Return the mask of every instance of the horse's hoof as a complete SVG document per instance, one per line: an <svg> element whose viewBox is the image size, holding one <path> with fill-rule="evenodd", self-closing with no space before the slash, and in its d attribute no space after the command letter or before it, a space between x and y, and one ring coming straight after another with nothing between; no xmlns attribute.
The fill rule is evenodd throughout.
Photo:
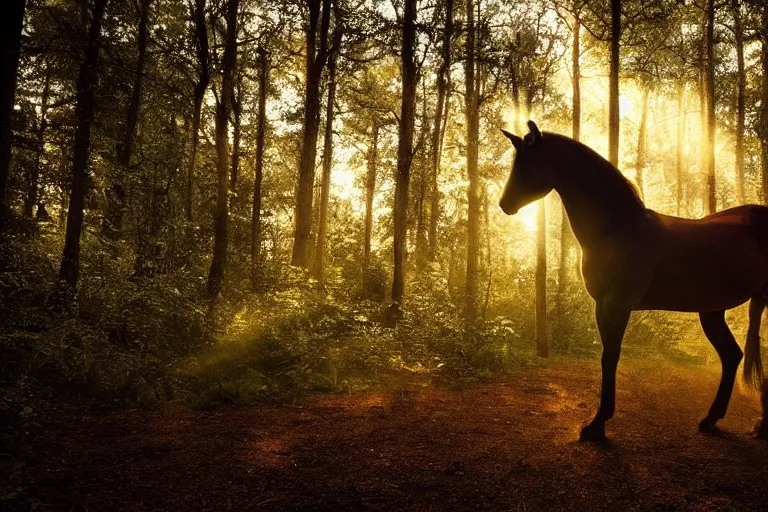
<svg viewBox="0 0 768 512"><path fill-rule="evenodd" d="M579 440L585 442L602 442L606 441L605 428L601 425L590 424L585 426L581 431Z"/></svg>
<svg viewBox="0 0 768 512"><path fill-rule="evenodd" d="M699 431L702 433L714 433L717 429L716 424L716 420L713 419L708 416L699 422Z"/></svg>

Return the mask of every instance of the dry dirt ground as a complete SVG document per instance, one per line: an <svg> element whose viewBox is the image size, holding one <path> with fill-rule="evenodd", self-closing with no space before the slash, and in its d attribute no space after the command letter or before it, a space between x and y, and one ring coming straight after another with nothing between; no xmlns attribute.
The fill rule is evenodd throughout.
<svg viewBox="0 0 768 512"><path fill-rule="evenodd" d="M597 399L598 361L554 361L547 367L525 369L499 380L458 391L413 384L392 392L317 396L295 406L257 406L198 411L181 408L162 411L131 410L78 417L64 416L26 451L31 490L43 510L526 510L768 510L768 445L748 435L759 412L757 396L738 387L719 435L701 435L696 428L713 398L719 376L717 369L625 360L620 364L617 417L608 425L609 442L602 445L576 442L579 426L589 419Z"/></svg>

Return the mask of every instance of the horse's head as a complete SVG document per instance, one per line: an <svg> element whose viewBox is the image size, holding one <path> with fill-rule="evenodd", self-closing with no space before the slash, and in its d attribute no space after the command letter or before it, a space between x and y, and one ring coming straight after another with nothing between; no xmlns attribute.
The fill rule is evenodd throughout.
<svg viewBox="0 0 768 512"><path fill-rule="evenodd" d="M512 143L516 150L513 166L499 203L503 211L508 215L513 215L526 205L547 195L553 189L550 184L548 166L541 143L542 135L534 121L528 121L529 132L523 139L502 129L504 134Z"/></svg>

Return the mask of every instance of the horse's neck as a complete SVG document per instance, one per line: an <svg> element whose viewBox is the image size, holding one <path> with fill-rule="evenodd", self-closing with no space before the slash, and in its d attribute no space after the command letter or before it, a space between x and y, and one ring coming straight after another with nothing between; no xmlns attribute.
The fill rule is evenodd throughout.
<svg viewBox="0 0 768 512"><path fill-rule="evenodd" d="M553 177L554 188L560 195L567 213L571 226L580 245L584 248L594 247L600 243L610 225L618 219L629 218L633 215L639 215L644 209L622 203L620 198L610 194L606 194L604 190L599 194L595 189L601 177L578 177L579 169L573 169L574 162L566 158L552 166L557 175Z"/></svg>
<svg viewBox="0 0 768 512"><path fill-rule="evenodd" d="M559 193L566 211L572 229L579 243L583 247L590 247L600 242L601 234L606 228L611 220L607 209L603 208L599 204L590 201L588 196L570 191L564 191L557 188L554 189Z"/></svg>

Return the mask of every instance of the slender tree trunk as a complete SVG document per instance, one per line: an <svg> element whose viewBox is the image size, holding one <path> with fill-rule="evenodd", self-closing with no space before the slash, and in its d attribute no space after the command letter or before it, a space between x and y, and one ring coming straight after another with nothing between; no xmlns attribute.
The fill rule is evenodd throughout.
<svg viewBox="0 0 768 512"><path fill-rule="evenodd" d="M738 204L745 204L744 160L745 102L745 97L746 81L744 55L744 35L741 14L741 0L732 0L732 7L734 22L734 28L736 44L737 64L736 128L736 136L734 152L735 156L736 188L736 198Z"/></svg>
<svg viewBox="0 0 768 512"><path fill-rule="evenodd" d="M677 216L681 216L681 210L683 198L683 180L684 154L683 149L686 120L686 115L684 102L685 94L685 84L681 80L678 84L678 95L677 102L678 120L677 133L676 156L676 210Z"/></svg>
<svg viewBox="0 0 768 512"><path fill-rule="evenodd" d="M258 52L259 72L259 92L255 163L251 242L251 273L253 286L256 287L260 281L262 228L261 223L262 197L262 189L266 123L266 100L268 92L268 55L266 49L260 48Z"/></svg>
<svg viewBox="0 0 768 512"><path fill-rule="evenodd" d="M547 228L546 213L546 198L538 200L537 211L538 228L537 235L537 253L535 277L536 296L535 301L535 331L537 351L537 355L541 357L550 357L550 349L548 329L547 306L547 252L546 247L547 241L546 232Z"/></svg>
<svg viewBox="0 0 768 512"><path fill-rule="evenodd" d="M451 42L453 31L453 0L445 0L445 18L441 56L441 64L438 72L437 83L438 93L432 137L431 151L430 194L430 213L428 233L429 243L427 258L429 262L435 262L437 257L437 248L438 244L437 227L439 215L439 199L438 180L443 141L444 127L447 123L449 105L447 100L450 75L451 53Z"/></svg>
<svg viewBox="0 0 768 512"><path fill-rule="evenodd" d="M373 218L373 203L375 192L377 174L378 152L379 126L378 120L374 120L372 124L371 133L371 139L368 151L367 160L367 170L365 184L365 192L366 190L365 203L364 236L363 243L363 269L364 273L370 266L371 260L371 245Z"/></svg>
<svg viewBox="0 0 768 512"><path fill-rule="evenodd" d="M468 201L467 224L468 228L467 251L467 265L465 303L465 318L468 326L474 326L477 316L477 286L479 238L480 204L478 166L479 124L479 93L477 89L476 64L476 52L475 11L474 0L467 0L466 7L467 18L465 80L466 91L465 96L465 103L467 123L467 155Z"/></svg>
<svg viewBox="0 0 768 512"><path fill-rule="evenodd" d="M241 149L242 115L242 102L243 88L241 83L242 77L238 75L232 96L233 139L232 146L232 161L230 173L230 189L234 191L239 179Z"/></svg>
<svg viewBox="0 0 768 512"><path fill-rule="evenodd" d="M309 21L306 32L306 68L303 134L296 198L294 243L292 253L292 265L307 268L310 263L313 192L320 112L320 99L319 94L321 77L328 55L328 33L330 20L331 0L307 0L309 11ZM318 36L320 45L318 50ZM318 33L318 20L320 24Z"/></svg>
<svg viewBox="0 0 768 512"><path fill-rule="evenodd" d="M15 98L17 72L20 57L21 41L26 0L6 0L0 20L0 222L5 215L8 205L6 193L10 165L12 142L12 131L11 127Z"/></svg>
<svg viewBox="0 0 768 512"><path fill-rule="evenodd" d="M75 109L76 127L73 146L72 172L73 172L67 217L65 241L59 275L59 279L70 291L75 292L79 276L80 236L81 237L90 145L90 134L94 108L94 90L97 80L97 71L101 29L104 13L108 0L95 0L93 7L84 58L80 68L77 83L77 96Z"/></svg>
<svg viewBox="0 0 768 512"><path fill-rule="evenodd" d="M199 140L199 133L203 100L210 81L209 47L205 11L206 0L196 0L193 15L195 23L196 52L199 65L199 76L194 88L194 94L191 149L187 170L186 185L185 210L187 221L191 222L193 218L193 186Z"/></svg>
<svg viewBox="0 0 768 512"><path fill-rule="evenodd" d="M573 21L572 62L572 138L577 141L580 141L581 121L580 67L580 56L581 52L580 39L580 31L581 25L579 16L577 12Z"/></svg>
<svg viewBox="0 0 768 512"><path fill-rule="evenodd" d="M123 166L127 167L133 154L133 150L138 124L141 105L146 59L148 36L148 29L149 11L152 0L143 0L141 5L140 18L138 29L137 46L137 59L134 80L130 99L126 117L126 123L122 143L119 150L118 162Z"/></svg>
<svg viewBox="0 0 768 512"><path fill-rule="evenodd" d="M699 141L700 171L702 175L706 176L707 168L707 151L706 147L707 143L707 94L706 90L707 82L706 43L707 15L706 10L702 10L701 27L700 25L702 37L698 48L698 57L699 65L698 70L699 116L699 124L703 130ZM704 192L702 198L704 211L706 215L706 192Z"/></svg>
<svg viewBox="0 0 768 512"><path fill-rule="evenodd" d="M226 14L226 31L224 52L222 62L222 82L219 101L217 106L215 128L215 141L217 165L217 195L214 216L214 238L213 255L209 272L207 287L208 298L216 299L220 292L223 279L227 253L229 164L228 145L228 122L232 99L234 73L236 65L237 41L237 17L239 0L228 0Z"/></svg>
<svg viewBox="0 0 768 512"><path fill-rule="evenodd" d="M761 109L759 127L759 136L761 144L762 196L762 203L768 205L768 6L764 6L762 14L762 50L761 54L762 74Z"/></svg>
<svg viewBox="0 0 768 512"><path fill-rule="evenodd" d="M429 135L432 133L428 114L426 89L425 82L422 82L422 106L421 117L422 121L420 138L422 142L419 151L419 161L417 181L417 191L415 199L416 221L416 238L415 242L416 264L417 271L422 272L426 266L428 249L427 232L427 226L425 208L427 196L428 174L428 145Z"/></svg>
<svg viewBox="0 0 768 512"><path fill-rule="evenodd" d="M647 124L649 96L649 88L643 84L642 89L641 117L638 132L637 152L636 163L636 182L641 198L644 198L644 175L647 158Z"/></svg>
<svg viewBox="0 0 768 512"><path fill-rule="evenodd" d="M560 245L558 279L556 321L559 327L564 326L565 316L565 306L568 275L568 253L573 241L573 236L565 207L561 204ZM571 56L572 72L572 139L580 141L581 121L580 65L581 46L580 40L581 25L579 11L575 9L572 33L572 52Z"/></svg>
<svg viewBox="0 0 768 512"><path fill-rule="evenodd" d="M407 227L408 194L413 151L413 142L415 118L415 100L417 80L417 74L415 58L417 0L405 0L401 51L402 71L402 94L399 131L398 153L394 208L394 233L393 254L394 270L391 296L393 303L400 304L405 291L405 271Z"/></svg>
<svg viewBox="0 0 768 512"><path fill-rule="evenodd" d="M706 145L706 183L705 212L708 216L717 210L716 197L715 164L715 130L716 126L715 113L715 83L714 40L715 6L714 0L708 0L706 34L706 101L707 105L706 132L707 136Z"/></svg>
<svg viewBox="0 0 768 512"><path fill-rule="evenodd" d="M621 0L611 0L611 19L612 23L611 38L610 67L609 90L609 160L613 165L618 167L619 161L620 122L619 97L620 55L621 21Z"/></svg>
<svg viewBox="0 0 768 512"><path fill-rule="evenodd" d="M329 59L328 66L328 94L327 99L323 154L322 159L322 173L316 247L315 256L313 262L313 274L320 284L325 284L326 270L327 234L329 193L333 160L333 133L334 107L336 88L337 51L333 51ZM341 31L336 18L337 25L334 31L334 47L337 47L341 37Z"/></svg>
<svg viewBox="0 0 768 512"><path fill-rule="evenodd" d="M122 232L123 223L126 207L126 191L124 179L128 172L133 151L139 119L147 51L149 10L152 0L142 0L140 7L137 41L137 57L134 80L126 114L125 128L122 140L117 149L118 176L114 177L107 194L107 202L105 215L102 224L102 232L110 238L117 239Z"/></svg>
<svg viewBox="0 0 768 512"><path fill-rule="evenodd" d="M40 123L37 130L37 141L34 167L32 167L27 185L27 192L24 203L24 213L26 217L32 218L35 207L38 205L39 187L39 180L42 156L44 152L44 146L45 138L48 122L47 114L49 106L51 73L50 63L46 63L46 68L42 93L41 92Z"/></svg>

